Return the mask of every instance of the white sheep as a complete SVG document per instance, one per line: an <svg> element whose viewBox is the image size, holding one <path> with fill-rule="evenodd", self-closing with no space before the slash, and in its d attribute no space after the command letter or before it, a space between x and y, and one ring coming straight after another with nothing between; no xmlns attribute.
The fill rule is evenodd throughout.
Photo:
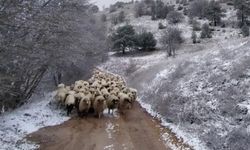
<svg viewBox="0 0 250 150"><path fill-rule="evenodd" d="M64 102L68 91L65 89L65 85L63 84L59 84L58 87L55 97L55 99L59 104L63 104Z"/></svg>
<svg viewBox="0 0 250 150"><path fill-rule="evenodd" d="M101 117L106 106L105 102L105 98L101 95L100 95L96 97L94 103L93 107L94 106L95 115L98 116L99 119Z"/></svg>
<svg viewBox="0 0 250 150"><path fill-rule="evenodd" d="M80 117L84 115L85 114L87 114L91 106L91 101L89 96L85 96L84 93L81 97L79 105L77 111L78 109L78 114Z"/></svg>
<svg viewBox="0 0 250 150"><path fill-rule="evenodd" d="M119 104L118 108L121 114L125 114L126 110L131 108L131 102L132 104L130 97L126 94L122 92L121 91L118 95L119 100Z"/></svg>

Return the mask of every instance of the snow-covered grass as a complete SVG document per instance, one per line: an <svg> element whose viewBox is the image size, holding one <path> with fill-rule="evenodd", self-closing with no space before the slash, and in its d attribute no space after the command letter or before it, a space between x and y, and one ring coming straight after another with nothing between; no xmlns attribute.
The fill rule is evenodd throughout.
<svg viewBox="0 0 250 150"><path fill-rule="evenodd" d="M153 110L151 105L144 102L143 102L142 98L138 98L138 101L143 108L152 116L160 120L161 121L161 125L170 129L175 133L179 139L183 139L184 143L186 143L190 145L195 149L197 150L199 149L206 150L208 149L203 142L199 140L196 136L189 133L184 132L179 126L176 126L170 123L168 123L160 113ZM165 141L167 146L170 146L171 149L178 150L185 150L190 148L181 147L183 146L181 145L179 145L177 146L172 139L173 139L169 133L163 133L162 136L163 141Z"/></svg>
<svg viewBox="0 0 250 150"><path fill-rule="evenodd" d="M237 39L233 38L231 39L216 41L212 40L202 44L194 45L182 46L182 49L177 52L176 58L166 58L164 52L158 52L152 55L131 57L118 57L110 56L110 60L100 66L100 67L109 71L125 76L130 86L137 88L140 96L139 103L153 116L155 116L162 120L162 123L169 128L186 142L196 149L216 149L241 148L246 149L245 142L250 137L245 135L249 130L249 125L247 122L249 115L250 91L249 87L250 81L249 71L250 57L249 39L245 38ZM170 144L169 137L166 133L163 137L169 146ZM235 135L245 140L234 139ZM171 147L176 149L175 144ZM130 67L134 68L134 65L136 69L129 69ZM246 133L242 132L242 127ZM194 51L191 49L198 49ZM129 70L132 72L127 72Z"/></svg>
<svg viewBox="0 0 250 150"><path fill-rule="evenodd" d="M17 109L12 112L4 114L5 115L0 116L0 150L12 150L19 149L26 150L35 149L39 146L25 140L25 137L30 133L34 132L43 127L56 125L62 123L70 118L62 114L61 110L53 108L56 107L52 105L51 106L55 92L53 92L45 95L44 97L36 99L36 96L30 99L34 99L31 103L23 105L23 106Z"/></svg>

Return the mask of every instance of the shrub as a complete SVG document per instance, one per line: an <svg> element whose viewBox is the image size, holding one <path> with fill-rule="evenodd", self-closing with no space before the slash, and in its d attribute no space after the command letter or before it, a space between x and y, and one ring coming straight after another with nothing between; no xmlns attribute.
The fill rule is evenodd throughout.
<svg viewBox="0 0 250 150"><path fill-rule="evenodd" d="M168 23L175 24L179 23L183 21L184 17L180 12L175 11L171 11L167 16L167 20L170 22Z"/></svg>
<svg viewBox="0 0 250 150"><path fill-rule="evenodd" d="M154 50L157 43L157 42L152 33L150 32L144 32L140 34L139 33L136 37L136 40L135 47L139 49L146 50Z"/></svg>
<svg viewBox="0 0 250 150"><path fill-rule="evenodd" d="M242 35L245 37L249 36L249 27L245 24L244 24L241 29Z"/></svg>
<svg viewBox="0 0 250 150"><path fill-rule="evenodd" d="M201 34L201 38L212 38L212 32L208 24L206 23L202 25Z"/></svg>

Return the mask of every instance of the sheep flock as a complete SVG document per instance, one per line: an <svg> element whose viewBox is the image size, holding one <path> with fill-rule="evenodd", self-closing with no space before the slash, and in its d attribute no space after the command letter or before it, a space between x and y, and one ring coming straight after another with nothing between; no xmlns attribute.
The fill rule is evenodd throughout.
<svg viewBox="0 0 250 150"><path fill-rule="evenodd" d="M127 110L131 109L137 97L137 90L126 86L126 84L123 78L117 75L116 75L102 71L99 69L95 69L93 72L93 76L87 81L81 80L75 81L75 83L70 86L67 86L63 84L58 85L55 97L55 101L61 106L65 107L67 111L67 115L71 114L72 110L76 109L78 116L83 117L90 113L94 113L95 116L99 118L103 115L103 111L107 108L109 113L113 114L114 110L118 110L120 114L125 114Z"/></svg>

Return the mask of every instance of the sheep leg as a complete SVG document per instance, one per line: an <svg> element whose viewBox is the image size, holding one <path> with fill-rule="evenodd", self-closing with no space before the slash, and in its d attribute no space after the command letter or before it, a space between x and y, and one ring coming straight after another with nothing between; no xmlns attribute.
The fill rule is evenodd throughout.
<svg viewBox="0 0 250 150"><path fill-rule="evenodd" d="M69 115L73 109L73 105L67 105L67 113L68 117Z"/></svg>

